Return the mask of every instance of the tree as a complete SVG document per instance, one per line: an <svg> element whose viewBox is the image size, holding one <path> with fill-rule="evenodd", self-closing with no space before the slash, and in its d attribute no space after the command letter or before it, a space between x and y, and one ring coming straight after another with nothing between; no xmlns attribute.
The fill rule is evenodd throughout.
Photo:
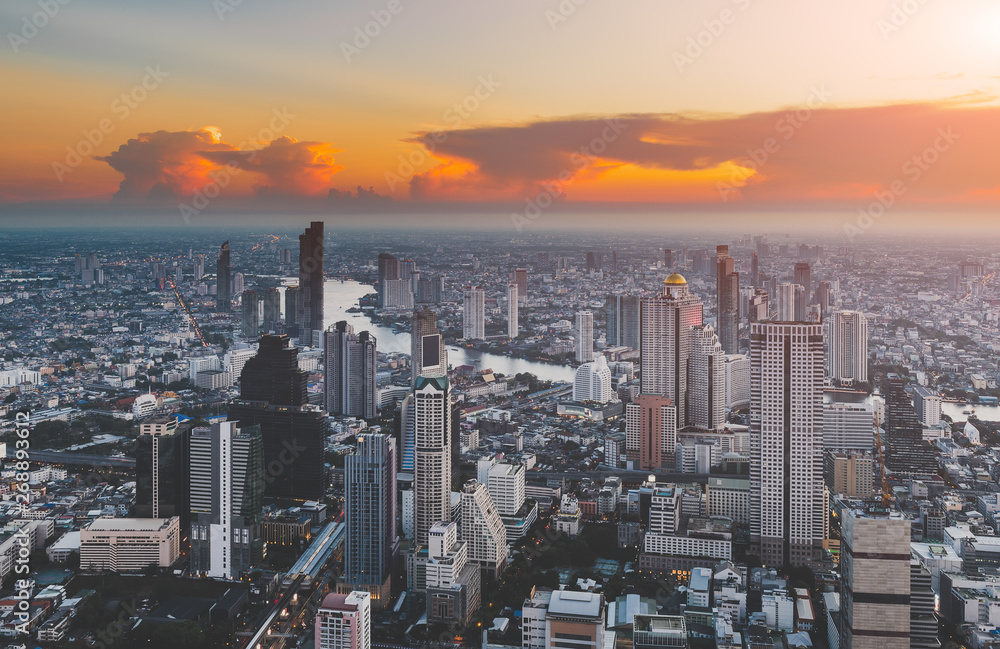
<svg viewBox="0 0 1000 649"><path fill-rule="evenodd" d="M181 647L188 649L198 649L204 645L204 633L197 623L188 620L162 625L152 633L152 646L156 649L175 649Z"/></svg>

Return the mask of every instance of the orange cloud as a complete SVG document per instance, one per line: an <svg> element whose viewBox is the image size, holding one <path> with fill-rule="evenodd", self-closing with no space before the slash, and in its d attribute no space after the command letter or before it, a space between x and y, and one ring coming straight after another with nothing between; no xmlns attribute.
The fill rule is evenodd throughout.
<svg viewBox="0 0 1000 649"><path fill-rule="evenodd" d="M330 143L314 141L300 141L284 135L255 150L243 150L222 141L220 130L206 126L196 131L157 131L153 133L141 133L107 156L97 157L125 176L115 197L166 198L190 196L203 187L215 183L226 187L242 172L249 172L249 180L235 185L250 185L260 194L292 196L315 196L328 194L333 176L344 168L334 162L334 154L338 152Z"/></svg>
<svg viewBox="0 0 1000 649"><path fill-rule="evenodd" d="M814 100L809 107L744 115L704 115L650 114L558 119L513 126L472 128L434 134L420 133L414 138L443 162L438 166L414 177L411 183L411 198L444 200L477 196L521 200L544 187L560 189L558 197L574 200L685 202L848 202L870 198L873 191L903 182L902 202L995 202L1000 187L992 157L1000 144L1000 107L939 102L853 108L830 108Z"/></svg>

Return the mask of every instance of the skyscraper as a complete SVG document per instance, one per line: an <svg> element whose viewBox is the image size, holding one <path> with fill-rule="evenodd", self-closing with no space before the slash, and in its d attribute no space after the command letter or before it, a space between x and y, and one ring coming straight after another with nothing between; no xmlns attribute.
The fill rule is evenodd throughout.
<svg viewBox="0 0 1000 649"><path fill-rule="evenodd" d="M428 531L438 522L451 520L451 451L452 411L448 379L444 377L423 377L418 377L413 394L414 448L415 545L426 545L428 541Z"/></svg>
<svg viewBox="0 0 1000 649"><path fill-rule="evenodd" d="M221 313L230 313L231 309L231 293L232 287L230 255L230 247L228 239L222 244L217 261L217 281L216 304L216 312Z"/></svg>
<svg viewBox="0 0 1000 649"><path fill-rule="evenodd" d="M324 327L324 222L314 221L299 238L300 243L299 256L299 278L300 294L298 323L300 327L299 334L301 344L313 346L314 332L322 332Z"/></svg>
<svg viewBox="0 0 1000 649"><path fill-rule="evenodd" d="M786 322L801 321L798 316L804 312L805 305L799 305L800 297L804 294L802 287L796 284L786 284L777 285L777 320Z"/></svg>
<svg viewBox="0 0 1000 649"><path fill-rule="evenodd" d="M674 264L674 257L673 250L669 249L664 249L664 267L668 269L672 268Z"/></svg>
<svg viewBox="0 0 1000 649"><path fill-rule="evenodd" d="M677 426L677 410L672 404L669 398L657 395L639 394L634 401L626 405L626 454L632 468L642 470L655 470L674 467Z"/></svg>
<svg viewBox="0 0 1000 649"><path fill-rule="evenodd" d="M518 268L512 273L512 278L517 285L518 289L518 298L521 304L526 304L528 292L528 283L527 268Z"/></svg>
<svg viewBox="0 0 1000 649"><path fill-rule="evenodd" d="M345 321L340 321L324 332L324 389L326 410L331 414L371 419L376 417L378 401L376 385L377 358L376 340L367 330L355 335L354 328Z"/></svg>
<svg viewBox="0 0 1000 649"><path fill-rule="evenodd" d="M397 449L395 439L386 434L360 434L358 438L356 453L345 457L345 551L343 583L338 588L368 591L371 595L375 608L383 608L391 602L393 569L396 562L400 541L397 529L396 486Z"/></svg>
<svg viewBox="0 0 1000 649"><path fill-rule="evenodd" d="M191 572L198 575L237 581L263 560L264 544L261 532L264 480L264 466L261 435L258 426L234 421L224 421L208 427L195 428L191 433L189 457L190 464Z"/></svg>
<svg viewBox="0 0 1000 649"><path fill-rule="evenodd" d="M822 326L818 324L779 322L764 322L751 324L751 527L751 544L759 547L761 560L768 566L807 565L820 554L824 533L822 407L824 374Z"/></svg>
<svg viewBox="0 0 1000 649"><path fill-rule="evenodd" d="M830 323L830 343L829 374L831 379L840 383L849 385L855 382L868 382L868 321L862 313L854 311L838 311L833 314Z"/></svg>
<svg viewBox="0 0 1000 649"><path fill-rule="evenodd" d="M466 286L464 290L463 317L463 338L467 340L485 340L485 295L482 286Z"/></svg>
<svg viewBox="0 0 1000 649"><path fill-rule="evenodd" d="M276 323L281 319L281 293L277 287L269 287L264 292L263 315L263 322L262 329L264 333L274 332Z"/></svg>
<svg viewBox="0 0 1000 649"><path fill-rule="evenodd" d="M268 497L298 501L320 500L324 497L327 480L324 462L324 442L328 428L327 417L320 407L308 405L307 374L298 367L298 349L292 346L288 335L263 335L260 340L257 355L247 361L242 372L240 399L232 401L228 417L245 425L260 424L266 472L265 492Z"/></svg>
<svg viewBox="0 0 1000 649"><path fill-rule="evenodd" d="M841 565L842 581L841 604L841 633L840 646L844 649L910 649L910 575L910 521L898 514L879 513L871 515L849 510L842 520L842 542Z"/></svg>
<svg viewBox="0 0 1000 649"><path fill-rule="evenodd" d="M640 297L635 295L608 295L605 300L605 306L607 326L606 339L608 346L622 346L631 349L639 349L640 333Z"/></svg>
<svg viewBox="0 0 1000 649"><path fill-rule="evenodd" d="M301 297L301 291L298 285L292 285L285 288L285 301L284 318L286 326L286 333L293 337L298 337L298 332L299 316Z"/></svg>
<svg viewBox="0 0 1000 649"><path fill-rule="evenodd" d="M592 311L579 311L576 315L576 362L585 363L593 360L594 354L593 315Z"/></svg>
<svg viewBox="0 0 1000 649"><path fill-rule="evenodd" d="M895 373L888 373L885 378L881 391L885 396L885 440L886 447L885 462L889 470L894 474L910 475L917 474L933 474L936 470L935 450L923 441L923 426L917 417L915 409L906 390L906 379Z"/></svg>
<svg viewBox="0 0 1000 649"><path fill-rule="evenodd" d="M688 425L707 430L721 429L725 424L725 363L726 357L718 338L710 324L691 328L691 354L689 362Z"/></svg>
<svg viewBox="0 0 1000 649"><path fill-rule="evenodd" d="M256 339L260 335L259 328L259 297L257 292L252 289L247 289L242 292L241 299L241 333L244 338Z"/></svg>
<svg viewBox="0 0 1000 649"><path fill-rule="evenodd" d="M328 594L324 599L316 614L314 636L315 634L315 649L371 649L371 598L368 592L357 591L347 594Z"/></svg>
<svg viewBox="0 0 1000 649"><path fill-rule="evenodd" d="M668 397L677 411L677 428L689 425L686 410L688 387L688 366L691 344L691 327L703 324L703 305L697 297L689 293L687 282L683 276L675 273L665 278L663 290L659 295L642 299L640 319L641 323L640 350L642 370L640 385L640 393Z"/></svg>
<svg viewBox="0 0 1000 649"><path fill-rule="evenodd" d="M400 262L394 255L387 253L380 253L378 256L378 275L379 287L384 280L395 280L400 278Z"/></svg>
<svg viewBox="0 0 1000 649"><path fill-rule="evenodd" d="M140 434L136 441L136 499L134 514L136 518L161 518L180 517L181 530L186 532L189 523L188 488L188 443L190 432L188 425L179 425L177 418L173 416L154 416L140 423Z"/></svg>
<svg viewBox="0 0 1000 649"><path fill-rule="evenodd" d="M755 288L759 286L760 279L759 276L759 258L757 253L753 252L751 256L751 271L750 286Z"/></svg>
<svg viewBox="0 0 1000 649"><path fill-rule="evenodd" d="M735 270L735 260L728 255L728 245L718 245L717 250L717 329L720 342L725 353L730 354L738 353L739 349L738 333L739 317L739 275Z"/></svg>
<svg viewBox="0 0 1000 649"><path fill-rule="evenodd" d="M794 267L793 279L793 283L802 286L806 294L806 300L808 301L812 289L811 280L811 269L809 263L805 262L797 262Z"/></svg>
<svg viewBox="0 0 1000 649"><path fill-rule="evenodd" d="M411 328L411 365L412 385L415 385L418 376L431 376L436 377L447 376L447 350L437 325L436 313L425 306L422 310L414 311Z"/></svg>
<svg viewBox="0 0 1000 649"><path fill-rule="evenodd" d="M519 333L518 310L518 291L516 283L510 283L507 288L507 312L508 338L514 339L518 337Z"/></svg>

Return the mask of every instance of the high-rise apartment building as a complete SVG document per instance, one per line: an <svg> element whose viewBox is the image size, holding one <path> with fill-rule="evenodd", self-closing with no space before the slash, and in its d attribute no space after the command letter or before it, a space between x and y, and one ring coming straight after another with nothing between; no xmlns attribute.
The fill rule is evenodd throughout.
<svg viewBox="0 0 1000 649"><path fill-rule="evenodd" d="M666 278L662 292L655 296L641 299L641 332L640 349L642 370L640 388L642 394L663 396L669 398L677 411L677 428L689 425L686 409L688 388L688 364L691 348L691 328L703 324L703 303L689 292L686 279L675 272Z"/></svg>
<svg viewBox="0 0 1000 649"><path fill-rule="evenodd" d="M230 248L229 241L225 241L221 246L217 261L216 313L231 313L232 272L230 258Z"/></svg>
<svg viewBox="0 0 1000 649"><path fill-rule="evenodd" d="M759 547L762 561L767 565L807 565L820 555L824 533L822 391L824 380L823 344L822 326L818 324L779 322L764 322L751 324L751 544Z"/></svg>
<svg viewBox="0 0 1000 649"><path fill-rule="evenodd" d="M883 513L868 514L849 510L842 520L841 569L842 581L841 604L841 629L840 648L845 649L910 649L910 563L911 557L909 520L897 513Z"/></svg>
<svg viewBox="0 0 1000 649"><path fill-rule="evenodd" d="M298 321L300 341L306 345L313 345L314 331L317 335L324 330L324 222L314 221L299 238L300 245L299 254L299 274L300 300L298 305L299 313Z"/></svg>
<svg viewBox="0 0 1000 649"><path fill-rule="evenodd" d="M136 441L136 499L134 514L137 518L169 518L175 516L180 517L180 526L183 531L187 530L189 522L188 492L189 488L188 445L190 430L187 425L180 425L175 416L153 416L140 423L140 434Z"/></svg>
<svg viewBox="0 0 1000 649"><path fill-rule="evenodd" d="M881 391L885 396L885 435L883 439L886 445L885 462L891 473L907 475L935 474L937 465L934 449L923 441L923 425L918 419L906 388L906 379L894 373L889 373L886 377Z"/></svg>
<svg viewBox="0 0 1000 649"><path fill-rule="evenodd" d="M512 278L518 289L518 299L522 305L526 304L528 292L528 272L526 268L517 268L512 274Z"/></svg>
<svg viewBox="0 0 1000 649"><path fill-rule="evenodd" d="M508 330L507 334L508 338L514 339L518 337L519 333L518 308L518 289L516 283L510 283L507 288L506 302L507 308L507 320Z"/></svg>
<svg viewBox="0 0 1000 649"><path fill-rule="evenodd" d="M413 394L414 451L415 539L417 545L426 545L428 541L428 531L438 522L451 520L451 455L452 411L448 379L444 377L422 377L417 379Z"/></svg>
<svg viewBox="0 0 1000 649"><path fill-rule="evenodd" d="M719 339L711 325L701 325L691 328L691 351L689 363L688 394L687 412L689 425L705 430L721 429L725 426L726 384L725 354Z"/></svg>
<svg viewBox="0 0 1000 649"><path fill-rule="evenodd" d="M487 486L476 480L469 480L464 484L461 499L461 539L467 543L469 561L479 566L483 572L491 575L494 579L502 573L506 565L507 541L506 529Z"/></svg>
<svg viewBox="0 0 1000 649"><path fill-rule="evenodd" d="M377 355L375 338L367 331L356 334L353 327L345 321L340 321L324 332L324 371L325 407L330 414L371 419L377 416L378 399L376 385Z"/></svg>
<svg viewBox="0 0 1000 649"><path fill-rule="evenodd" d="M371 649L371 598L368 592L356 591L346 594L332 593L326 596L316 613L315 624L315 649Z"/></svg>
<svg viewBox="0 0 1000 649"><path fill-rule="evenodd" d="M717 285L717 331L722 348L726 354L736 354L739 350L739 274L735 270L735 260L729 256L727 245L721 245L717 247L716 277Z"/></svg>
<svg viewBox="0 0 1000 649"><path fill-rule="evenodd" d="M941 422L942 408L942 399L940 394L925 387L918 386L913 389L913 399L915 414L918 420L924 426L930 428L938 426Z"/></svg>
<svg viewBox="0 0 1000 649"><path fill-rule="evenodd" d="M229 410L229 418L244 425L260 424L266 470L266 493L269 497L302 501L324 498L327 481L323 450L328 427L328 420L322 408L308 404L307 375L298 365L298 350L286 335L263 335L260 340L257 355L246 362L242 373L240 399L232 401Z"/></svg>
<svg viewBox="0 0 1000 649"><path fill-rule="evenodd" d="M270 333L275 331L275 325L281 318L281 293L277 287L269 287L264 291L263 312L263 322L262 329L263 333Z"/></svg>
<svg viewBox="0 0 1000 649"><path fill-rule="evenodd" d="M831 379L841 384L849 385L858 382L868 382L868 320L862 313L855 311L836 311L830 319L829 358L829 375Z"/></svg>
<svg viewBox="0 0 1000 649"><path fill-rule="evenodd" d="M664 468L673 468L678 425L677 420L677 410L669 398L651 394L639 394L634 401L626 405L626 454L634 469L645 470L656 470Z"/></svg>
<svg viewBox="0 0 1000 649"><path fill-rule="evenodd" d="M606 297L605 304L605 312L607 324L606 337L607 345L611 347L622 346L631 349L639 349L640 339L640 297L635 295L611 295Z"/></svg>
<svg viewBox="0 0 1000 649"><path fill-rule="evenodd" d="M252 289L247 289L242 292L241 299L242 316L241 321L241 336L248 339L255 339L260 335L259 322L259 314L260 306L258 293Z"/></svg>
<svg viewBox="0 0 1000 649"><path fill-rule="evenodd" d="M825 480L831 494L842 494L850 498L870 498L873 493L873 458L871 454L859 453L849 453L827 451L825 455Z"/></svg>
<svg viewBox="0 0 1000 649"><path fill-rule="evenodd" d="M238 581L263 560L264 546L261 530L264 484L264 460L260 427L234 421L224 421L208 427L195 428L191 433L189 456L190 468L191 572L202 576Z"/></svg>
<svg viewBox="0 0 1000 649"><path fill-rule="evenodd" d="M469 562L469 547L466 541L458 539L457 524L444 520L433 525L428 531L426 566L426 593L427 607L426 611L428 622L463 625L468 623L481 604L481 571L477 565Z"/></svg>
<svg viewBox="0 0 1000 649"><path fill-rule="evenodd" d="M592 311L579 311L576 315L576 358L577 362L584 363L592 361L594 356L593 315Z"/></svg>
<svg viewBox="0 0 1000 649"><path fill-rule="evenodd" d="M485 340L485 294L483 288L479 286L467 286L464 290L463 315L463 338L467 340Z"/></svg>
<svg viewBox="0 0 1000 649"><path fill-rule="evenodd" d="M601 355L595 360L580 366L576 371L573 384L573 400L577 402L595 402L603 405L615 399L615 395L612 389L612 374L605 357Z"/></svg>
<svg viewBox="0 0 1000 649"><path fill-rule="evenodd" d="M583 591L560 590L552 591L535 587L525 600L522 609L522 648L527 649L557 649L571 646L578 649L597 649L604 646L607 621L607 607L603 594Z"/></svg>
<svg viewBox="0 0 1000 649"><path fill-rule="evenodd" d="M727 355L725 359L725 400L727 409L743 408L749 405L750 397L750 360L748 355L738 354L740 355Z"/></svg>
<svg viewBox="0 0 1000 649"><path fill-rule="evenodd" d="M286 333L292 336L297 336L301 298L301 291L299 285L292 285L285 288L285 301L284 318L286 326Z"/></svg>
<svg viewBox="0 0 1000 649"><path fill-rule="evenodd" d="M383 608L391 603L393 570L396 564L400 543L397 527L396 485L397 451L395 438L385 434L360 434L358 438L356 453L345 457L345 550L343 587L352 590L361 590L370 593L374 607Z"/></svg>
<svg viewBox="0 0 1000 649"><path fill-rule="evenodd" d="M777 287L777 320L787 322L795 322L804 320L804 316L800 319L805 310L805 305L800 305L799 302L804 290L800 285L794 284L779 284Z"/></svg>

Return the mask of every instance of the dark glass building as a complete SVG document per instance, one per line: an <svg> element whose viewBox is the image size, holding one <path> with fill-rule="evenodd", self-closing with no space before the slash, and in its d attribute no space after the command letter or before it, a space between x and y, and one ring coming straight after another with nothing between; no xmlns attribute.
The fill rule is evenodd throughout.
<svg viewBox="0 0 1000 649"><path fill-rule="evenodd" d="M155 416L142 422L136 448L136 502L133 514L138 518L159 518L180 517L181 528L186 535L189 524L188 489L188 449L190 434L190 427L181 423L173 416Z"/></svg>
<svg viewBox="0 0 1000 649"><path fill-rule="evenodd" d="M229 313L231 310L231 274L230 251L229 241L227 241L222 244L217 262L217 282L216 305L216 311L220 313Z"/></svg>
<svg viewBox="0 0 1000 649"><path fill-rule="evenodd" d="M259 424L262 434L265 472L265 495L275 499L301 501L322 499L327 481L324 459L324 442L328 428L326 415L319 407L308 405L306 372L298 368L298 349L292 346L288 335L265 335L261 337L257 355L246 362L241 377L241 397L231 404L228 417L245 425Z"/></svg>
<svg viewBox="0 0 1000 649"><path fill-rule="evenodd" d="M322 332L324 327L324 223L317 221L311 224L300 237L299 264L299 285L298 322L300 339L306 344L312 345L313 332Z"/></svg>

